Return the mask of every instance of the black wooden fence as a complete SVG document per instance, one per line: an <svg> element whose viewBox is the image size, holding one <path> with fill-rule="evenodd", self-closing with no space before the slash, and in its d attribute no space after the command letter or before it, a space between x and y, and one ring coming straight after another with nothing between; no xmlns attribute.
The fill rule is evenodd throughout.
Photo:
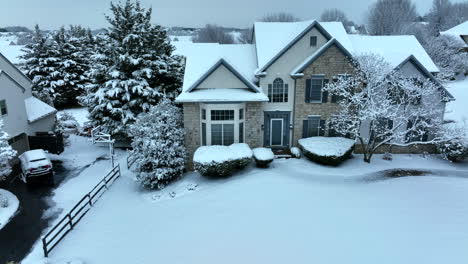
<svg viewBox="0 0 468 264"><path fill-rule="evenodd" d="M63 152L64 150L64 144L63 135L59 134L37 133L36 136L29 136L29 141L30 149L42 149L46 150L51 153L55 154L59 154Z"/></svg>
<svg viewBox="0 0 468 264"><path fill-rule="evenodd" d="M117 165L89 192L69 211L69 213L62 218L42 239L44 255L47 258L49 254L58 244L79 222L90 209L117 178L121 176L120 165Z"/></svg>

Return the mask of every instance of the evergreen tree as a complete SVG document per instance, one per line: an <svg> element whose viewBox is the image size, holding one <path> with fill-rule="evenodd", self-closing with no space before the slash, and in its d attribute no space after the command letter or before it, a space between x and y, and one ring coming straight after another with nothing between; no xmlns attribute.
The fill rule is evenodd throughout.
<svg viewBox="0 0 468 264"><path fill-rule="evenodd" d="M8 135L3 129L3 122L1 118L0 120L0 181L4 180L6 176L8 176L11 172L11 168L9 164L9 161L16 155L16 151L14 151L11 147L8 142Z"/></svg>
<svg viewBox="0 0 468 264"><path fill-rule="evenodd" d="M144 187L161 189L171 181L179 177L183 174L186 155L186 150L184 144L184 131L182 127L182 110L166 99L162 99L158 105L151 108L149 112L141 114L133 125L131 125L129 133L133 138L132 146L136 156L136 166L137 178Z"/></svg>
<svg viewBox="0 0 468 264"><path fill-rule="evenodd" d="M26 45L23 51L26 53L20 58L24 59L25 63L20 69L32 80L32 91L34 96L51 105L53 105L53 99L55 95L54 83L58 80L59 73L57 72L58 64L58 49L54 42L42 33L38 25L36 25L32 43Z"/></svg>
<svg viewBox="0 0 468 264"><path fill-rule="evenodd" d="M109 133L118 138L127 138L127 125L132 124L138 114L147 111L164 97L174 99L180 91L183 69L179 57L172 55L174 48L171 44L166 32L161 26L151 24L151 8L147 10L141 7L139 1L133 2L128 0L124 3L116 4L111 3L112 16L106 17L111 26L107 34L108 39L100 39L104 41L98 45L101 53L94 55L93 67L90 72L94 83L88 87L87 94L83 101L88 107L94 125L102 125Z"/></svg>

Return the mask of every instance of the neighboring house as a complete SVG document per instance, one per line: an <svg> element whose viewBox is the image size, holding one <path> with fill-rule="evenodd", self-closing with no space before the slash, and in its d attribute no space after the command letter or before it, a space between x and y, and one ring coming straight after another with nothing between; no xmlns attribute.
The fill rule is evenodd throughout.
<svg viewBox="0 0 468 264"><path fill-rule="evenodd" d="M32 96L31 81L25 75L0 53L0 117L3 121L5 130L10 137L9 142L12 147L20 154L29 149L29 140L28 136L33 136L40 132L48 132L53 131L55 122L55 114L57 110L36 98Z"/></svg>
<svg viewBox="0 0 468 264"><path fill-rule="evenodd" d="M441 32L441 35L445 35L452 36L459 41L464 50L464 51L468 52L468 21L465 21L465 22L443 32Z"/></svg>
<svg viewBox="0 0 468 264"><path fill-rule="evenodd" d="M373 53L383 56L395 69L401 70L410 77L416 74L429 78L434 78L432 74L440 71L414 36L370 36L348 35L340 22L329 22L306 21L283 23L269 22L254 23L253 44L235 45L197 44L176 46L178 53L186 56L186 67L182 92L175 101L183 104L187 147L191 155L200 145L227 145L244 141L252 147L267 147L283 149L295 146L300 138L315 136L329 136L329 132L324 129L326 121L338 110L337 98L322 90L325 85L341 74L353 74L352 57L360 54ZM445 109L445 102L439 101L440 107Z"/></svg>

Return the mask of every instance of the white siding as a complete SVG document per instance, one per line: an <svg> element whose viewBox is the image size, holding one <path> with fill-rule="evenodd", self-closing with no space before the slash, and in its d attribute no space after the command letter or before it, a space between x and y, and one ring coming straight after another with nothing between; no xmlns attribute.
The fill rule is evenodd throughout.
<svg viewBox="0 0 468 264"><path fill-rule="evenodd" d="M217 69L210 74L201 84L199 84L197 88L239 88L245 89L249 88L227 68L223 65L220 65Z"/></svg>

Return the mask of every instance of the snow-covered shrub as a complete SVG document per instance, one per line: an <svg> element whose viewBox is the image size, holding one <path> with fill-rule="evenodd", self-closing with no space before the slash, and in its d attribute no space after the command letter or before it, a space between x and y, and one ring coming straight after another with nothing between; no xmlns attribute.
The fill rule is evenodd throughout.
<svg viewBox="0 0 468 264"><path fill-rule="evenodd" d="M167 99L163 99L159 104L151 108L149 112L140 114L134 124L130 126L129 130L133 140L132 145L136 160L135 165L136 176L142 185L148 188L155 188L160 189L164 187L171 181L182 176L185 168L186 149L184 143L184 131L182 127L182 114L181 109L176 106Z"/></svg>
<svg viewBox="0 0 468 264"><path fill-rule="evenodd" d="M437 146L439 151L443 156L446 159L452 162L459 162L468 158L468 142L466 139L458 138L460 139L455 139L448 141L439 143Z"/></svg>
<svg viewBox="0 0 468 264"><path fill-rule="evenodd" d="M195 153L193 159L195 170L204 176L211 176L224 177L232 174L233 172L246 166L250 163L252 156L252 152L247 144L234 144L230 146L221 146L217 145L213 146L203 146L198 148Z"/></svg>
<svg viewBox="0 0 468 264"><path fill-rule="evenodd" d="M256 148L253 150L254 156L254 157L257 167L267 167L274 159L274 154L271 149L267 148Z"/></svg>
<svg viewBox="0 0 468 264"><path fill-rule="evenodd" d="M15 156L17 152L11 148L11 147L8 142L8 135L3 129L3 122L1 118L0 120L0 181L4 180L11 172L11 167L9 163L10 160Z"/></svg>
<svg viewBox="0 0 468 264"><path fill-rule="evenodd" d="M249 165L252 160L253 153L248 144L242 143L237 143L232 145L228 147L237 154L236 163L237 161L237 168L242 169Z"/></svg>
<svg viewBox="0 0 468 264"><path fill-rule="evenodd" d="M65 134L68 132L74 132L78 131L79 127L79 124L76 119L73 115L67 112L62 112L57 119L55 131L61 134Z"/></svg>
<svg viewBox="0 0 468 264"><path fill-rule="evenodd" d="M7 198L8 197L3 196L5 195L0 194L0 208L5 208L9 206L9 202Z"/></svg>
<svg viewBox="0 0 468 264"><path fill-rule="evenodd" d="M344 161L350 158L354 149L354 140L338 137L313 137L309 138L299 139L299 144L305 156L311 160L318 163L326 165L337 166Z"/></svg>
<svg viewBox="0 0 468 264"><path fill-rule="evenodd" d="M301 158L301 153L300 149L296 147L292 147L291 149L291 153L294 158Z"/></svg>

